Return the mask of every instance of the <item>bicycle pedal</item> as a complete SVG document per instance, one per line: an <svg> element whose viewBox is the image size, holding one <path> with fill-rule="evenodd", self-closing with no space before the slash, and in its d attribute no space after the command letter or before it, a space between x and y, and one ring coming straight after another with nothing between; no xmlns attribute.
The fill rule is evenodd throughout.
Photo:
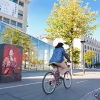
<svg viewBox="0 0 100 100"><path fill-rule="evenodd" d="M56 86L59 86L61 84L57 83Z"/></svg>
<svg viewBox="0 0 100 100"><path fill-rule="evenodd" d="M60 81L56 83L57 86L61 84L63 82Z"/></svg>

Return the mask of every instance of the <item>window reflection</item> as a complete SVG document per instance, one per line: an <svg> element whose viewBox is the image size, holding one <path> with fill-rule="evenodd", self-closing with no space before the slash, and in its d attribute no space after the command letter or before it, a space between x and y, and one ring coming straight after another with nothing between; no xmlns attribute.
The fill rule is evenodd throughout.
<svg viewBox="0 0 100 100"><path fill-rule="evenodd" d="M26 33L22 33L24 37L24 34L26 36L27 35L31 41L32 44L30 45L32 45L34 50L33 51L31 47L30 46L29 51L25 52L24 56L27 57L25 58L24 59L22 65L22 70L44 70L49 69L48 62L49 64L49 60L52 55L54 47L36 38L28 35ZM2 22L0 22L0 37L2 35L2 31L5 30L6 26L9 26L7 25ZM12 33L14 33L13 29L14 30L17 30L11 27L8 28L11 28ZM24 60L27 58L26 63L26 68L24 68L25 61ZM1 40L0 38L0 43L3 43ZM31 60L33 60L33 63L31 63ZM20 32L19 30L18 32ZM23 41L22 42L23 44ZM28 44L28 41L27 42Z"/></svg>
<svg viewBox="0 0 100 100"><path fill-rule="evenodd" d="M48 49L50 49L48 44L45 44L44 56L45 64L48 64L49 62L50 54L50 50Z"/></svg>
<svg viewBox="0 0 100 100"><path fill-rule="evenodd" d="M37 50L38 47L38 39L35 38L33 36L31 40Z"/></svg>
<svg viewBox="0 0 100 100"><path fill-rule="evenodd" d="M44 60L44 46L45 46L44 42L40 41L39 40L38 47L39 55L38 60Z"/></svg>
<svg viewBox="0 0 100 100"><path fill-rule="evenodd" d="M3 43L1 39L2 33L2 32L5 28L5 23L4 25L1 21L0 24L0 44L2 44Z"/></svg>

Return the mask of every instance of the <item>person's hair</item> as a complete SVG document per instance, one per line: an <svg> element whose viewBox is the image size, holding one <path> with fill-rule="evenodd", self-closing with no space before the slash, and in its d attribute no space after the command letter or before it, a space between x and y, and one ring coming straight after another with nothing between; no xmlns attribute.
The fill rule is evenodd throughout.
<svg viewBox="0 0 100 100"><path fill-rule="evenodd" d="M54 47L57 48L62 47L62 49L64 44L61 42L60 42Z"/></svg>
<svg viewBox="0 0 100 100"><path fill-rule="evenodd" d="M12 49L10 49L9 52L11 52L11 50L14 54L14 50Z"/></svg>

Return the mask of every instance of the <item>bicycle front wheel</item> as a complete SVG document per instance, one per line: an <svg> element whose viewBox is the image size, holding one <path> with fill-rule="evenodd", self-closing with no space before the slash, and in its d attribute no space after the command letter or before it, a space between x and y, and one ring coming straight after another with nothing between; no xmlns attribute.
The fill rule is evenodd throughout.
<svg viewBox="0 0 100 100"><path fill-rule="evenodd" d="M42 81L42 86L43 90L46 94L50 94L55 90L56 86L56 80L55 76L53 72L50 72L46 73Z"/></svg>
<svg viewBox="0 0 100 100"><path fill-rule="evenodd" d="M66 71L64 75L64 79L63 82L66 89L67 87L67 89L71 87L72 83L72 77L70 72L68 71Z"/></svg>

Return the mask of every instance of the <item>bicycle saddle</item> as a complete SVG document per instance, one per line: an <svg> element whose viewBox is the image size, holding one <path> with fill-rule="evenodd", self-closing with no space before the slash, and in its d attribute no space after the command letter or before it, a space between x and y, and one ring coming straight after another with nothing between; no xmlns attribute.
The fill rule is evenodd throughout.
<svg viewBox="0 0 100 100"><path fill-rule="evenodd" d="M52 65L50 66L54 65L52 66L58 66L54 63L50 63L52 64L49 64L49 66Z"/></svg>

